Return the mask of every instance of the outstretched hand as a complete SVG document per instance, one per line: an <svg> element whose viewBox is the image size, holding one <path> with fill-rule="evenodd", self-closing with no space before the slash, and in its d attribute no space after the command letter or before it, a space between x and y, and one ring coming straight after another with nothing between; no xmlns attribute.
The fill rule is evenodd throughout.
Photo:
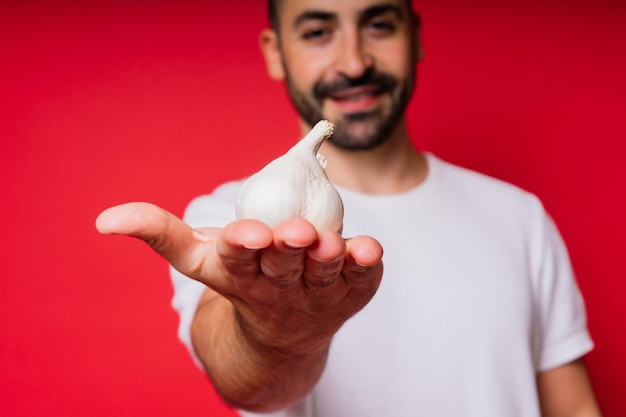
<svg viewBox="0 0 626 417"><path fill-rule="evenodd" d="M144 241L164 257L175 268L183 274L203 283L230 301L244 334L256 345L290 352L305 351L313 346L328 343L331 337L347 319L361 309L376 292L382 276L382 246L372 238L363 236L345 240L337 233L324 230L318 231L307 221L296 217L272 228L257 220L238 220L220 229L192 229L177 217L158 207L147 203L130 203L108 209L101 213L95 224L101 233L134 236Z"/></svg>

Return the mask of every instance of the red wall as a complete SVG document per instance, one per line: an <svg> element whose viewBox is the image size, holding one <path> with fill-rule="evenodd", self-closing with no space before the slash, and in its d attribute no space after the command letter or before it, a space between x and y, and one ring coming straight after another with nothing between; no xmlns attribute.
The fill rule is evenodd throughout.
<svg viewBox="0 0 626 417"><path fill-rule="evenodd" d="M0 416L231 416L215 397L202 373L191 362L175 335L177 318L170 306L171 289L165 262L136 240L98 235L92 223L101 209L130 200L150 200L180 215L189 200L224 181L249 174L288 147L299 135L282 86L268 80L257 47L257 34L265 22L263 2L86 2L56 1L0 5L0 261L5 275L0 280ZM410 127L418 146L459 164L508 180L541 196L567 241L588 308L590 328L598 346L587 361L605 416L626 416L622 390L626 383L625 281L626 209L624 160L626 128L626 3L617 1L421 0L427 57L420 69L419 90L410 110Z"/></svg>

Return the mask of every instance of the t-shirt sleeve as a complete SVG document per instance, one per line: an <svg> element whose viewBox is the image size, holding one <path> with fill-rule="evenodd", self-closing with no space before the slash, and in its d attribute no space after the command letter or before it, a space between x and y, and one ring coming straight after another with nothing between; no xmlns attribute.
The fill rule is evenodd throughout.
<svg viewBox="0 0 626 417"><path fill-rule="evenodd" d="M576 281L565 244L553 220L546 213L542 211L539 227L538 243L535 247L535 280L538 308L535 314L538 322L536 338L537 346L536 366L538 371L545 371L564 364L581 357L593 348L593 343L588 330L584 301Z"/></svg>
<svg viewBox="0 0 626 417"><path fill-rule="evenodd" d="M229 183L217 189L213 194L198 197L191 202L186 209L182 220L193 228L212 227L222 227L235 220L234 204L238 188L238 183ZM207 286L182 274L170 266L170 274L174 291L172 306L179 314L178 338L187 348L197 366L202 367L200 362L196 355L191 343L191 325L199 300Z"/></svg>

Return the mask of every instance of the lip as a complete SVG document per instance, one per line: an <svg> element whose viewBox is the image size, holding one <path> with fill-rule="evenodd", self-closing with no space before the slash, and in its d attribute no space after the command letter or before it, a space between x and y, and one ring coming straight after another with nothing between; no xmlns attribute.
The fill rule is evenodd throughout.
<svg viewBox="0 0 626 417"><path fill-rule="evenodd" d="M371 110L378 102L382 92L379 86L369 85L371 86L364 86L354 87L335 92L327 97L328 99L344 112L359 112Z"/></svg>

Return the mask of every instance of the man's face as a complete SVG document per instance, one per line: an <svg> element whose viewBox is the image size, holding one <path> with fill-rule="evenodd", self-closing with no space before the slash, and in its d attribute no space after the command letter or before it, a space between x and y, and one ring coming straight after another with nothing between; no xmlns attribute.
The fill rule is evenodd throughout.
<svg viewBox="0 0 626 417"><path fill-rule="evenodd" d="M391 134L402 119L414 88L417 50L415 30L411 13L404 0L281 0L279 8L279 43L285 80L290 97L302 119L311 126L324 117L336 124L335 132L330 140L344 149L371 149L384 142Z"/></svg>

